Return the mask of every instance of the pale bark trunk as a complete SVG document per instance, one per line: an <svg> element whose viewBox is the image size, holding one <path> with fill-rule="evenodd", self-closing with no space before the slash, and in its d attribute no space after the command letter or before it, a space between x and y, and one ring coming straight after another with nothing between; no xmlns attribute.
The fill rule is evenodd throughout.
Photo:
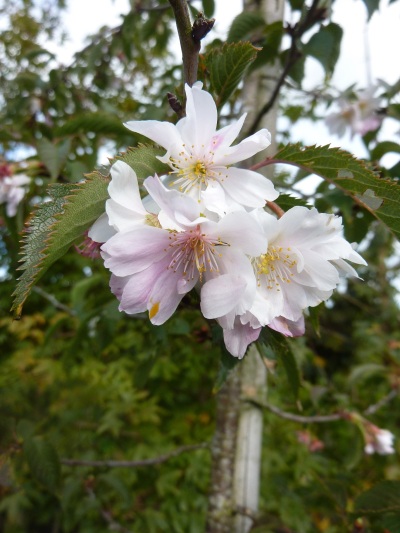
<svg viewBox="0 0 400 533"><path fill-rule="evenodd" d="M263 418L262 410L247 402L242 403L239 418L235 464L234 483L234 501L237 512L232 531L236 533L245 533L251 530L258 509L262 442ZM266 400L266 368L255 345L252 345L240 368L241 380L241 396L246 397Z"/></svg>
<svg viewBox="0 0 400 533"><path fill-rule="evenodd" d="M258 510L263 423L261 410L247 402L240 402L240 396L253 397L264 400L267 392L266 377L266 369L254 344L243 361L231 373L217 397L217 426L212 448L212 477L206 533L249 533ZM248 114L246 125L251 126L258 111L269 100L280 73L281 65L277 62L255 72L246 79L243 92L244 98L243 106ZM244 10L260 10L268 24L283 19L284 0L245 0ZM277 152L276 135L276 126L278 107L278 100L262 119L257 129L265 127L272 133L272 145L268 149L267 155L272 155ZM247 162L249 166L261 159L254 158ZM272 177L268 166L265 175ZM265 150L261 156L262 160L266 155Z"/></svg>
<svg viewBox="0 0 400 533"><path fill-rule="evenodd" d="M233 480L236 447L240 397L240 383L238 367L235 367L230 373L226 381L217 395L216 429L211 449L212 459L211 487L210 491L207 524L206 529L207 533L232 533L234 517Z"/></svg>

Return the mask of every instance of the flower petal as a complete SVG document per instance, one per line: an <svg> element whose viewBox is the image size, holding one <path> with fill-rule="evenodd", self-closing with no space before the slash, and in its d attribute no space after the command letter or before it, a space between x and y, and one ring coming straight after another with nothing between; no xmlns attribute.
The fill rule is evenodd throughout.
<svg viewBox="0 0 400 533"><path fill-rule="evenodd" d="M233 329L224 329L223 333L225 345L228 351L234 356L240 359L244 356L249 344L257 340L261 332L261 328L254 329L248 324L242 324L237 316Z"/></svg>
<svg viewBox="0 0 400 533"><path fill-rule="evenodd" d="M212 144L211 146L214 151L218 149L229 147L239 134L242 128L244 121L246 117L247 113L244 113L240 118L232 124L226 126L217 131L212 140Z"/></svg>
<svg viewBox="0 0 400 533"><path fill-rule="evenodd" d="M169 242L169 232L159 228L145 226L137 229L122 233L118 233L109 239L101 248L105 266L113 273L119 276L124 276L131 275L149 267L153 263L159 261L162 257L166 255Z"/></svg>
<svg viewBox="0 0 400 533"><path fill-rule="evenodd" d="M89 238L96 242L100 243L104 243L116 233L115 229L111 225L110 227L108 216L106 213L103 213L94 223L91 227L88 233Z"/></svg>
<svg viewBox="0 0 400 533"><path fill-rule="evenodd" d="M153 120L149 120L145 121L130 121L124 124L127 128L136 133L138 133L150 139L168 150L174 145L182 146L183 141L176 126L172 123Z"/></svg>
<svg viewBox="0 0 400 533"><path fill-rule="evenodd" d="M194 151L201 151L208 148L216 130L216 126L218 118L216 106L211 94L197 86L190 87L185 84L186 98L186 117L178 122L177 127L181 134L182 138L187 145L191 145Z"/></svg>
<svg viewBox="0 0 400 533"><path fill-rule="evenodd" d="M246 281L238 276L231 274L223 274L208 281L204 284L201 290L201 310L204 316L209 319L221 317L234 309L243 293L246 288Z"/></svg>
<svg viewBox="0 0 400 533"><path fill-rule="evenodd" d="M225 166L237 163L237 162L245 160L268 147L271 143L271 134L267 129L263 129L258 132L245 139L235 146L227 148L224 147L220 150L216 150L215 157L215 164L219 165L220 164Z"/></svg>
<svg viewBox="0 0 400 533"><path fill-rule="evenodd" d="M248 207L257 208L264 207L266 202L275 200L280 195L275 189L271 181L267 178L258 173L248 170L231 167L226 170L227 176L222 184L226 192L232 199L240 204Z"/></svg>

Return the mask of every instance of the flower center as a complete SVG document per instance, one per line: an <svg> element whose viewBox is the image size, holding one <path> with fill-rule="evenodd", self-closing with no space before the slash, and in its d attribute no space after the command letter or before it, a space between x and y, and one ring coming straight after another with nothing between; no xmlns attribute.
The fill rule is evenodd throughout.
<svg viewBox="0 0 400 533"><path fill-rule="evenodd" d="M291 283L291 278L294 274L292 271L297 263L295 256L290 248L270 246L265 254L263 254L256 259L253 264L257 278L258 287L265 283L266 287L268 290L275 289L280 292L281 282L287 283Z"/></svg>
<svg viewBox="0 0 400 533"><path fill-rule="evenodd" d="M190 153L196 151L195 146L191 146L191 149L187 149L186 145L182 145L183 149L178 155L178 157L170 157L169 164L172 170L169 174L174 174L178 177L171 184L171 186L177 186L180 192L189 193L197 188L197 197L200 202L201 192L207 187L209 180L216 181L222 181L228 176L221 171L226 170L226 167L220 166L216 166L214 162L214 152L210 150L208 152L203 145L199 149L198 153Z"/></svg>
<svg viewBox="0 0 400 533"><path fill-rule="evenodd" d="M171 242L169 246L172 248L171 260L168 267L174 271L182 274L183 278L189 281L194 279L198 274L200 281L202 281L203 273L207 271L212 272L219 272L218 260L221 256L217 247L223 245L228 245L219 238L217 239L211 238L201 232L199 224L195 229L182 232L171 230L170 237Z"/></svg>

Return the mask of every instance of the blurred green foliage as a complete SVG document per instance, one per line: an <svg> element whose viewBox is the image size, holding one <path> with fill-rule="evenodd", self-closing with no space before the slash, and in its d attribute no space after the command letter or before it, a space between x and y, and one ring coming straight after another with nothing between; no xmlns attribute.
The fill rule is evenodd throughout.
<svg viewBox="0 0 400 533"><path fill-rule="evenodd" d="M214 387L220 372L220 348L213 341L210 325L203 319L190 298L185 298L179 311L162 327L153 327L145 316L131 317L119 313L101 261L81 257L74 247L47 271L29 298L20 321L12 321L9 312L18 266L20 233L34 205L48 199L47 186L54 182L69 186L95 167L103 146L113 155L140 141L121 124L128 119L175 119L165 97L167 90L182 96L181 67L167 47L173 34L172 15L166 1L156 4L131 1L131 9L116 28L102 28L66 66L42 44L49 39L63 40L63 1L12 0L0 12L8 23L0 33L0 122L0 154L3 161L33 178L29 193L15 217L9 219L1 205L0 248L0 530L9 533L97 533L117 531L196 533L205 530L211 459L207 447L184 452L156 465L121 468L67 465L63 459L136 461L160 457L184 446L211 442L216 417ZM363 241L363 253L369 267L358 270L363 280L351 280L308 321L307 335L290 343L301 378L297 403L281 360L269 352L269 402L283 410L305 415L365 410L400 385L400 349L399 310L393 283L399 276L398 246L392 235L367 212L325 181L316 190L315 205L319 210L341 214L349 241ZM396 513L363 514L358 497L382 481L400 481L400 469L396 456L365 456L362 434L351 421L342 420L326 424L298 424L266 411L260 511L252 531L260 533L351 533L397 533ZM323 63L328 81L340 48L340 30L327 23L322 12L308 20L304 1L291 0L292 9L315 30L314 37L299 35L295 45L300 54L291 58L287 44L279 52L285 30L281 24L268 25L259 15L246 13L232 24L228 41L245 40L262 49L250 66L246 61L234 84L223 96L222 119L237 112L238 83L248 67L253 71L266 66L278 53L291 81L300 90L307 53ZM209 89L217 92L216 73L218 61L227 67L230 57L220 58L221 40L208 38L198 72ZM317 120L320 91L303 96L300 106L289 97L291 89L282 95L281 113L294 123L304 115ZM398 435L400 424L399 397L366 418ZM374 164L379 164L385 154L399 152L398 143L378 139L375 131L362 138ZM304 173L278 175L277 187L288 193L305 177ZM396 88L387 86L388 115L396 118ZM398 165L378 168L382 177L398 178ZM214 2L203 0L205 15L212 17ZM376 3L366 2L371 15Z"/></svg>

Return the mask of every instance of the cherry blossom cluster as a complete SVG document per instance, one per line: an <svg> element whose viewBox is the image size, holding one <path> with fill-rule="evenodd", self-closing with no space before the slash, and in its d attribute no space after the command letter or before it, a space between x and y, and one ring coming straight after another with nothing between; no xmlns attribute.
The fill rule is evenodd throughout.
<svg viewBox="0 0 400 533"><path fill-rule="evenodd" d="M217 109L212 97L198 82L192 87L186 86L186 116L176 124L156 121L133 121L126 124L128 128L147 137L167 150L161 159L171 170L166 176L148 176L143 185L148 194L142 200L136 174L126 163L119 161L112 166L105 214L98 219L89 231L89 238L101 244L101 253L105 265L111 272L110 288L120 302L119 309L132 315L147 311L152 324L161 325L174 313L183 297L192 290L199 291L201 313L208 319L215 319L223 329L225 345L232 356L243 357L249 344L258 338L262 327L267 326L289 336L304 334L304 310L328 299L339 282L341 274L358 275L347 262L366 264L343 237L341 219L333 215L319 213L315 208L293 207L279 219L264 210L267 201L274 201L279 196L271 181L255 171L237 168L233 165L254 155L270 145L270 134L265 128L232 146L242 127L245 115L233 124L217 130Z"/></svg>
<svg viewBox="0 0 400 533"><path fill-rule="evenodd" d="M325 120L327 126L330 132L340 137L344 136L349 129L351 137L358 134L363 136L370 131L376 130L381 124L384 116L378 112L380 107L380 99L374 95L376 91L377 87L373 86L357 93L354 101L342 96L338 101L339 111L328 115Z"/></svg>

